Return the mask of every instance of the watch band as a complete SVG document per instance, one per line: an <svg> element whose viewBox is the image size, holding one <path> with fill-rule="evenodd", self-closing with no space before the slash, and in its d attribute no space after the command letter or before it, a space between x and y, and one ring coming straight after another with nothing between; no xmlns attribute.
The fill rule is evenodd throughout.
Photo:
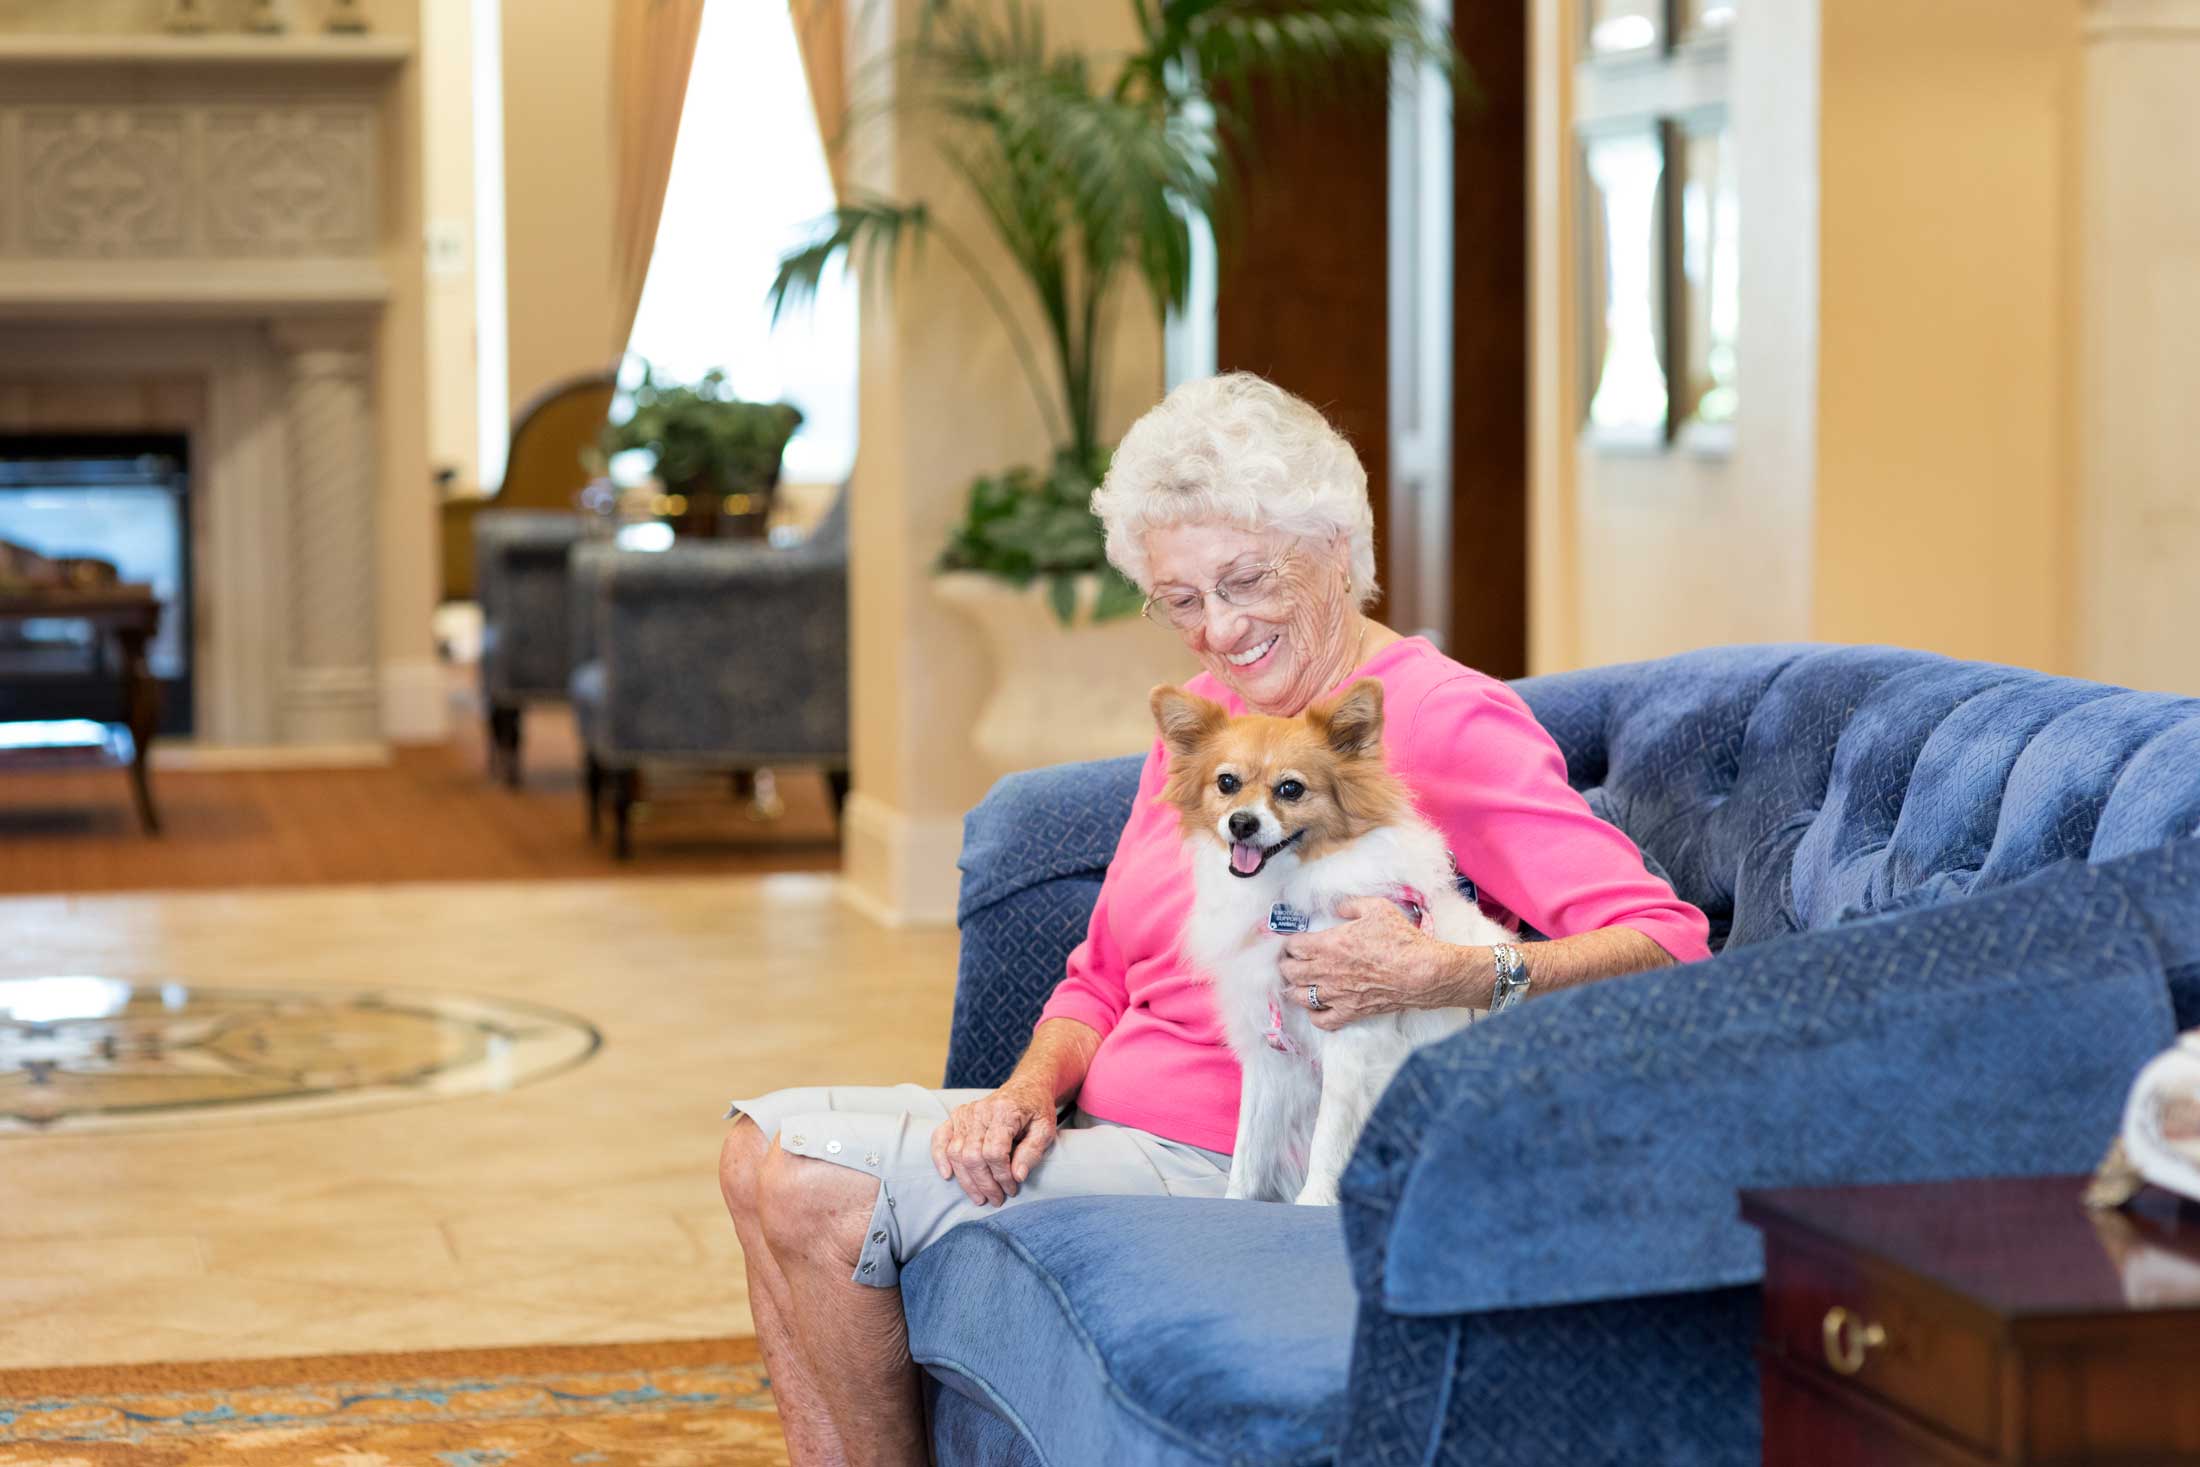
<svg viewBox="0 0 2200 1467"><path fill-rule="evenodd" d="M1492 946L1495 979L1489 1013L1500 1012L1527 996L1532 981L1527 972L1524 955L1516 945L1500 943Z"/></svg>

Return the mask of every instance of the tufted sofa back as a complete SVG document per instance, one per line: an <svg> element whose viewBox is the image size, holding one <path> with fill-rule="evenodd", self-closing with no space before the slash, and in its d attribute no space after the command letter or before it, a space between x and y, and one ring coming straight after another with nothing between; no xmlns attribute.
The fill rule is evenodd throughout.
<svg viewBox="0 0 2200 1467"><path fill-rule="evenodd" d="M1883 647L1773 645L1714 648L1657 661L1530 678L1513 684L1564 751L1570 780L1602 815L1626 831L1683 896L1708 912L1715 948L1944 901L2006 884L2066 858L2100 861L2200 834L2200 699L2137 692L2001 666Z"/></svg>
<svg viewBox="0 0 2200 1467"><path fill-rule="evenodd" d="M2200 702L1890 648L1772 645L1715 648L1654 661L1525 679L1513 684L1564 751L1570 780L1599 814L1629 833L1655 869L1710 916L1715 948L1958 899L2014 882L2065 859L2103 861L2200 835ZM962 957L947 1084L994 1085L1007 1074L1087 921L1138 782L1136 756L1010 775L968 816L962 859ZM2200 965L2186 963L2167 975L2180 1026L2200 1025Z"/></svg>

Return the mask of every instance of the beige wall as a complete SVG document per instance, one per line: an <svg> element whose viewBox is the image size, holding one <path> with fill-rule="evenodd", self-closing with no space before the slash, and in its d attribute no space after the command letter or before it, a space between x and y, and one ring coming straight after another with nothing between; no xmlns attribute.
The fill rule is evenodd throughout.
<svg viewBox="0 0 2200 1467"><path fill-rule="evenodd" d="M974 628L932 596L930 568L974 475L1021 462L1044 462L1052 448L1003 332L975 286L943 251L934 247L881 293L865 281L861 379L862 437L852 486L854 770L846 869L854 896L875 912L900 920L947 920L952 916L962 814L983 795L992 778L968 740L969 725L988 684L982 647ZM1022 293L967 194L912 123L893 136L874 127L853 152L857 187L933 203L943 223L975 247L984 267L1021 306ZM1158 319L1141 294L1127 290L1122 298L1102 428L1112 439L1161 394L1162 358ZM1080 0L1045 0L1049 35L1058 44L1123 45L1130 41L1128 7ZM892 43L892 27L914 17L916 0L859 9L851 42L856 68Z"/></svg>
<svg viewBox="0 0 2200 1467"><path fill-rule="evenodd" d="M422 104L423 227L427 237L424 313L427 453L434 469L456 469L456 488L478 485L476 275L474 266L473 67L472 5L466 0L440 0L423 7L420 64Z"/></svg>
<svg viewBox="0 0 2200 1467"><path fill-rule="evenodd" d="M562 378L600 369L614 359L610 212L613 206L610 54L614 0L505 0L502 7L510 394L514 408Z"/></svg>
<svg viewBox="0 0 2200 1467"><path fill-rule="evenodd" d="M2200 495L2194 491L2195 464L2200 458L2200 230L2200 87L2200 2L2169 9L2146 0L2100 0L2088 14L2083 240L2084 300L2079 399L2082 424L2078 668L2085 675L2141 688L2200 695Z"/></svg>
<svg viewBox="0 0 2200 1467"><path fill-rule="evenodd" d="M1888 641L2061 672L2071 667L2074 499L2071 446L2077 344L2068 314L2076 275L2069 228L2076 206L2072 151L2079 129L2080 0L1944 0L1924 6L1893 0L1840 0L1823 8L1821 314L1814 634L1833 641Z"/></svg>
<svg viewBox="0 0 2200 1467"><path fill-rule="evenodd" d="M1533 231L1534 373L1531 663L1539 670L1603 663L1718 643L1794 639L1890 642L2065 671L2071 662L2078 19L2080 0L2011 6L1980 0L1921 7L1898 0L1766 0L1748 7L1732 38L1726 94L1735 131L1742 211L1741 403L1732 458L1598 453L1575 440L1579 398L1572 276L1571 122L1583 106L1624 98L1633 80L1574 72L1573 0L1539 0L1536 13Z"/></svg>

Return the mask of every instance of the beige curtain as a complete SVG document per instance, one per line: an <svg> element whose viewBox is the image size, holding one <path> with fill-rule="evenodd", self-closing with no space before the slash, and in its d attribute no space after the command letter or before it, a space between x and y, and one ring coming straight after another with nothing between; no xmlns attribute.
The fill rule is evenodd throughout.
<svg viewBox="0 0 2200 1467"><path fill-rule="evenodd" d="M625 349L643 291L665 196L705 0L618 0L614 12L613 76L615 197L613 224L614 358Z"/></svg>
<svg viewBox="0 0 2200 1467"><path fill-rule="evenodd" d="M824 147L835 198L844 201L848 198L846 168L841 133L847 106L845 71L846 43L846 0L789 0L806 78Z"/></svg>

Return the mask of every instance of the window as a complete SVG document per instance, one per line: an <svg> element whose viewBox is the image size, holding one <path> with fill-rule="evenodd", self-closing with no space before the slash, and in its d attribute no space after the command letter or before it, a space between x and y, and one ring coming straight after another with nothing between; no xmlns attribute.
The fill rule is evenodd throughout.
<svg viewBox="0 0 2200 1467"><path fill-rule="evenodd" d="M741 0L709 0L705 7L653 255L628 349L666 376L688 382L719 366L743 399L792 402L806 419L787 451L784 477L794 482L840 482L854 462L857 424L857 307L853 285L837 269L826 276L813 306L791 307L774 329L765 301L781 253L807 235L807 226L835 202L788 6Z"/></svg>

